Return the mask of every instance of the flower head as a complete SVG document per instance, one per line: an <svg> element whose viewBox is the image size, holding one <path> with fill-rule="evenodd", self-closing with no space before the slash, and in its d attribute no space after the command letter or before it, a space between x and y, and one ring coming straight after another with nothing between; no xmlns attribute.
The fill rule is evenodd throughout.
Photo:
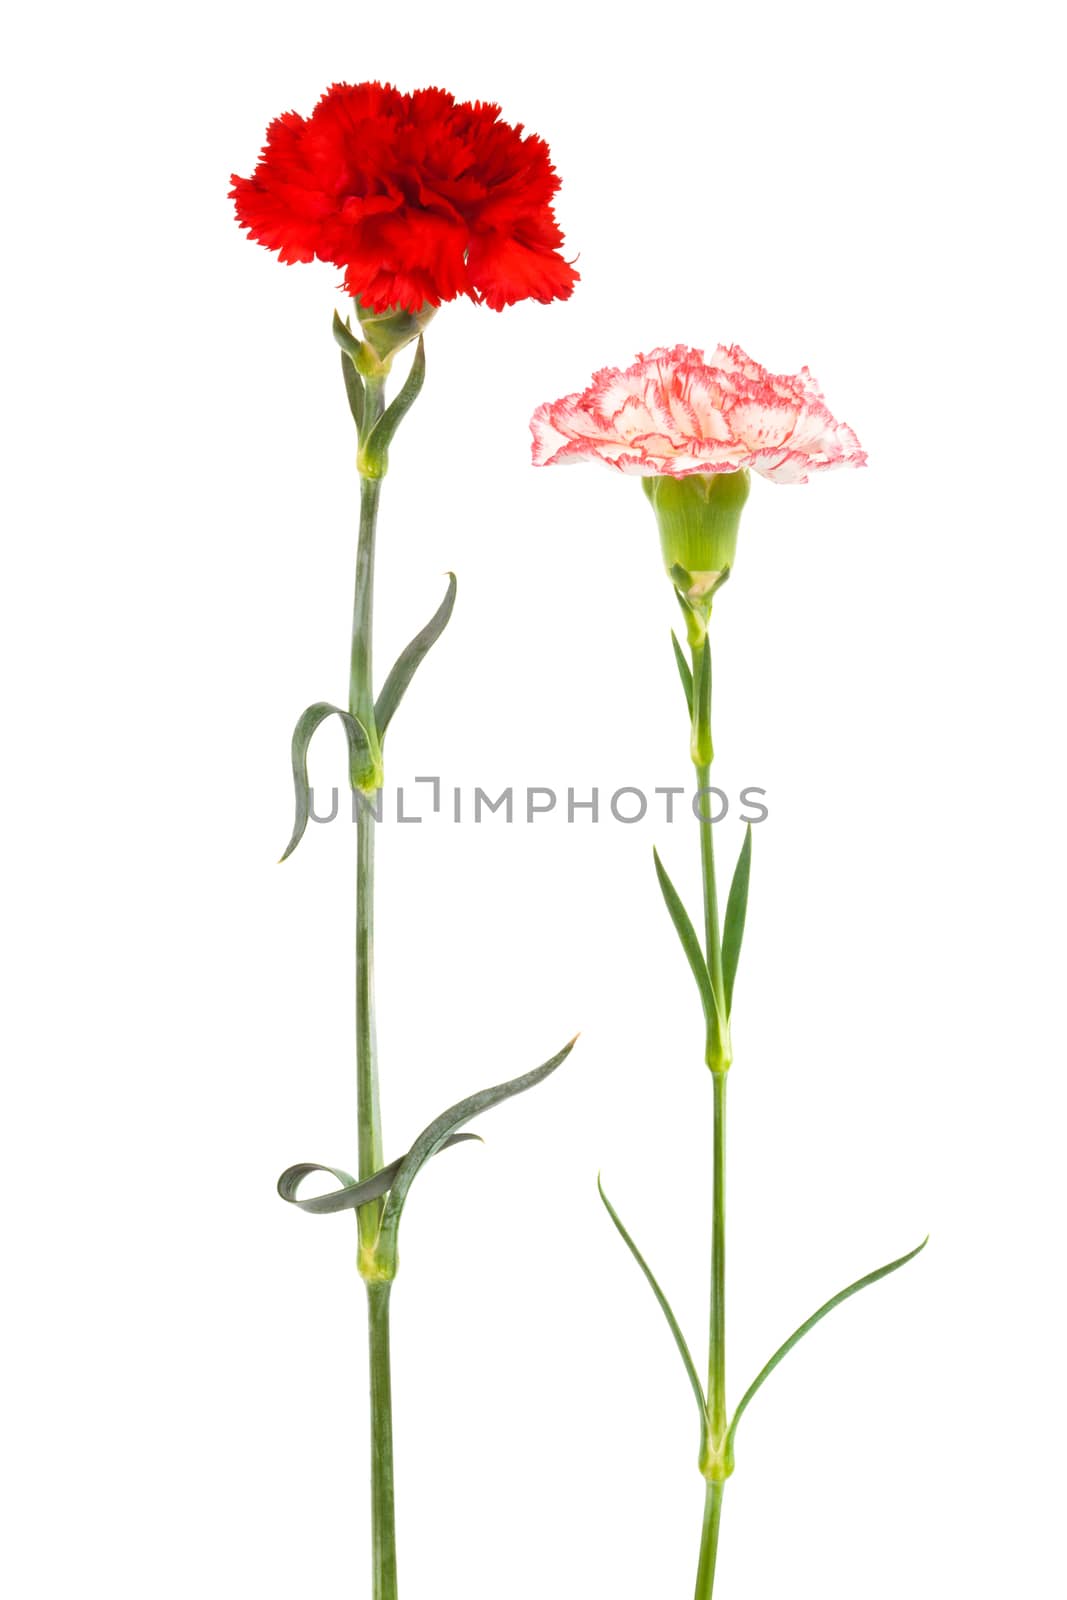
<svg viewBox="0 0 1067 1600"><path fill-rule="evenodd" d="M493 104L458 102L444 90L430 87L407 94L377 83L335 84L324 93L308 119L289 111L270 124L260 161L251 178L232 177L239 225L287 264L319 259L343 269L345 290L372 312L395 308L414 313L464 294L497 310L525 298L545 302L569 297L579 274L558 254L563 239L550 204L560 184L544 141L500 120L500 109Z"/></svg>
<svg viewBox="0 0 1067 1600"><path fill-rule="evenodd" d="M535 466L596 459L624 473L638 475L657 517L664 562L686 613L691 642L704 636L714 596L734 567L741 513L748 495L750 470L779 483L806 482L809 472L865 464L866 457L853 430L833 417L807 367L795 376L772 375L736 346L718 346L708 363L701 349L659 347L627 369L601 369L586 390L540 406L531 420Z"/></svg>
<svg viewBox="0 0 1067 1600"><path fill-rule="evenodd" d="M678 478L750 469L778 483L806 482L809 472L864 464L867 458L851 428L833 417L807 367L795 376L772 375L736 346L719 346L707 363L701 350L680 346L656 348L625 370L606 368L597 373L586 390L540 406L531 419L535 466L596 459L629 474Z"/></svg>

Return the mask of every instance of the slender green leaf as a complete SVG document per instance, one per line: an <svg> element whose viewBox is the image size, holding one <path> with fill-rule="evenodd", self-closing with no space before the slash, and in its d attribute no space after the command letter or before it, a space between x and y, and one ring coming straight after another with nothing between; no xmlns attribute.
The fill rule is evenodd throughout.
<svg viewBox="0 0 1067 1600"><path fill-rule="evenodd" d="M728 1430L726 1444L727 1452L732 1451L734 1438L739 1420L752 1399L769 1375L796 1344L819 1322L840 1304L866 1287L893 1273L915 1258L926 1247L929 1235L914 1250L855 1281L826 1302L793 1333L778 1349L761 1370L739 1402Z"/></svg>
<svg viewBox="0 0 1067 1600"><path fill-rule="evenodd" d="M350 409L358 432L363 425L365 396L362 379L352 360L343 350L341 356L342 374Z"/></svg>
<svg viewBox="0 0 1067 1600"><path fill-rule="evenodd" d="M365 395L363 383L358 367L358 360L362 347L360 342L352 333L348 320L342 321L335 309L333 320L333 335L342 352L342 373L349 404L357 429L361 431L363 426Z"/></svg>
<svg viewBox="0 0 1067 1600"><path fill-rule="evenodd" d="M350 324L347 319L343 321L335 309L333 317L332 332L335 340L343 352L355 363L361 351L361 343L351 330Z"/></svg>
<svg viewBox="0 0 1067 1600"><path fill-rule="evenodd" d="M748 823L744 842L735 869L726 906L722 944L723 977L727 1016L731 1013L733 990L745 925L750 874L752 835L752 824Z"/></svg>
<svg viewBox="0 0 1067 1600"><path fill-rule="evenodd" d="M711 647L706 637L696 652L694 680L694 702L698 713L710 723L711 681Z"/></svg>
<svg viewBox="0 0 1067 1600"><path fill-rule="evenodd" d="M404 1158L393 1180L383 1212L376 1254L384 1260L395 1262L399 1223L410 1187L424 1164L466 1123L484 1111L537 1085L549 1076L570 1054L577 1039L573 1039L552 1058L534 1070L508 1081L476 1093L448 1108L424 1129Z"/></svg>
<svg viewBox="0 0 1067 1600"><path fill-rule="evenodd" d="M709 767L714 758L714 753L711 729L711 704L712 680L711 644L707 635L694 653L693 721L693 759L700 765Z"/></svg>
<svg viewBox="0 0 1067 1600"><path fill-rule="evenodd" d="M685 695L688 712L691 719L693 708L693 677L691 669L676 635L672 629L671 636L675 659Z"/></svg>
<svg viewBox="0 0 1067 1600"><path fill-rule="evenodd" d="M715 1027L721 1025L710 975L701 945L690 918L656 850L653 850L655 867L663 896L699 990L706 1023L710 1033Z"/></svg>
<svg viewBox="0 0 1067 1600"><path fill-rule="evenodd" d="M303 835L309 818L310 796L307 768L307 756L311 738L320 724L332 714L339 717L345 730L352 759L370 749L370 741L364 724L349 713L329 703L321 702L308 707L298 721L292 737L291 756L295 798L295 815L293 833L280 861L283 861L293 852Z"/></svg>
<svg viewBox="0 0 1067 1600"><path fill-rule="evenodd" d="M369 432L361 447L361 456L369 463L374 463L378 469L375 476L384 475L389 447L401 422L420 393L425 379L426 365L424 337L420 335L410 370L401 389Z"/></svg>
<svg viewBox="0 0 1067 1600"><path fill-rule="evenodd" d="M685 623L687 639L692 639L695 629L697 633L702 631L704 626L703 622L683 591L688 589L692 582L692 575L677 564L670 569L670 575L674 583L674 594Z"/></svg>
<svg viewBox="0 0 1067 1600"><path fill-rule="evenodd" d="M417 669L450 620L456 597L457 587L455 575L449 572L446 596L432 618L412 639L401 653L386 679L375 705L375 720L379 740L383 740L387 726L407 689Z"/></svg>
<svg viewBox="0 0 1067 1600"><path fill-rule="evenodd" d="M405 1158L399 1157L361 1183L342 1169L335 1169L315 1163L299 1163L288 1168L278 1180L277 1190L283 1200L310 1214L330 1214L359 1207L387 1193ZM343 1188L320 1196L298 1199L298 1190L303 1180L315 1173L325 1173L336 1179ZM446 1140L441 1150L465 1141L480 1140L477 1134L461 1133Z"/></svg>
<svg viewBox="0 0 1067 1600"><path fill-rule="evenodd" d="M707 1404L702 1385L689 1349L679 1324L667 1299L643 1256L606 1195L599 1174L597 1181L600 1197L615 1226L647 1280L670 1328L697 1401L703 1439L708 1427Z"/></svg>

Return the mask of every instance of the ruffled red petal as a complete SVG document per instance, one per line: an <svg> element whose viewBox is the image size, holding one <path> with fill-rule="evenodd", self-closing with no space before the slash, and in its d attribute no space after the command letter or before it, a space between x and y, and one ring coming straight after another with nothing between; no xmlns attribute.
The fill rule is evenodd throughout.
<svg viewBox="0 0 1067 1600"><path fill-rule="evenodd" d="M563 240L550 203L560 184L544 141L500 120L500 108L488 103L459 103L443 89L429 88L406 94L377 82L330 86L307 119L291 111L271 123L259 163L250 179L234 176L231 193L241 227L285 262L328 261L344 270L346 288L378 311L392 305L414 310L464 294L498 309L526 297L544 301L568 297L578 276L558 252Z"/></svg>
<svg viewBox="0 0 1067 1600"><path fill-rule="evenodd" d="M471 243L467 265L472 283L478 294L492 309L498 310L524 299L532 299L545 303L569 297L578 278L577 272L554 251L502 233L481 235Z"/></svg>

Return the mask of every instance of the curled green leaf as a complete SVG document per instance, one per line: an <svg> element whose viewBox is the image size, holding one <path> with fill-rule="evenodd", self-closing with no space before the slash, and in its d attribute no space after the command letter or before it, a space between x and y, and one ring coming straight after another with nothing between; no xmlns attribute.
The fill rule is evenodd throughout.
<svg viewBox="0 0 1067 1600"><path fill-rule="evenodd" d="M287 1169L278 1180L277 1191L283 1200L310 1214L333 1214L344 1210L355 1209L387 1193L403 1163L405 1156L391 1162L367 1179L361 1182L343 1170L312 1163L298 1163ZM300 1199L297 1194L301 1183L314 1173L323 1173L335 1178L343 1187L323 1195ZM447 1139L440 1148L445 1149L464 1141L481 1141L477 1134L461 1133Z"/></svg>
<svg viewBox="0 0 1067 1600"><path fill-rule="evenodd" d="M295 815L292 835L280 861L286 860L296 847L305 832L310 812L310 790L308 781L307 758L311 738L319 725L331 715L337 715L344 727L348 741L351 765L371 749L371 742L363 723L346 711L329 703L321 702L308 707L297 722L292 738L291 757L295 799Z"/></svg>
<svg viewBox="0 0 1067 1600"><path fill-rule="evenodd" d="M516 1078L478 1092L451 1106L426 1127L411 1147L394 1176L384 1208L375 1253L387 1274L391 1276L395 1272L399 1224L410 1187L424 1164L454 1136L457 1130L482 1112L539 1084L555 1071L571 1052L577 1039L572 1039L555 1055L539 1067Z"/></svg>
<svg viewBox="0 0 1067 1600"><path fill-rule="evenodd" d="M385 731L417 669L450 620L456 598L457 586L455 575L449 572L446 596L432 618L406 645L388 675L375 704L375 721L380 741L384 740Z"/></svg>

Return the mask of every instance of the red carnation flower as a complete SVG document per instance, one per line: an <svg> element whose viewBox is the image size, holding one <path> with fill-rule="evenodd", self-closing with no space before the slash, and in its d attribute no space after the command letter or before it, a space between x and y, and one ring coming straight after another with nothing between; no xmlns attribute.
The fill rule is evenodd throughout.
<svg viewBox="0 0 1067 1600"><path fill-rule="evenodd" d="M497 105L459 102L442 89L428 88L405 94L386 84L332 85L307 119L289 111L269 125L263 155L251 178L232 177L237 219L252 239L277 252L282 263L325 261L344 269L344 288L365 307L379 312L393 307L413 312L464 294L497 310L524 298L546 302L569 297L579 274L558 254L563 239L550 202L560 184L544 140L501 121Z"/></svg>

